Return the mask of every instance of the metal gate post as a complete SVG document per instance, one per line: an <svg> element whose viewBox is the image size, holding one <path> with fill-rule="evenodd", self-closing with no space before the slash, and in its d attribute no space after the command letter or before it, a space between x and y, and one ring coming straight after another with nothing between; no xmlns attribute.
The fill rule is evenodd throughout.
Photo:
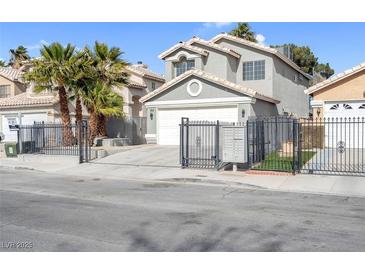
<svg viewBox="0 0 365 274"><path fill-rule="evenodd" d="M181 146L180 144L181 156L181 167L183 168L188 167L189 149L189 118L182 117L181 120L181 134L180 138Z"/></svg>
<svg viewBox="0 0 365 274"><path fill-rule="evenodd" d="M84 139L84 148L85 146L84 154L85 162L88 162L89 160L89 151L90 147L88 141L88 124L86 120L85 120L81 123L82 125L83 134L82 135Z"/></svg>
<svg viewBox="0 0 365 274"><path fill-rule="evenodd" d="M292 143L293 157L292 171L293 175L295 175L297 167L297 159L295 151L296 143L296 123L295 119L293 119L292 124L292 128L293 132L292 133L293 139Z"/></svg>
<svg viewBox="0 0 365 274"><path fill-rule="evenodd" d="M249 122L247 119L246 126L246 145L247 157L248 169L252 168L251 167L250 152L249 133Z"/></svg>
<svg viewBox="0 0 365 274"><path fill-rule="evenodd" d="M180 162L182 169L184 166L184 119L182 116L181 120L180 129Z"/></svg>
<svg viewBox="0 0 365 274"><path fill-rule="evenodd" d="M219 129L220 125L219 124L219 120L217 120L216 128L215 133L216 137L215 140L215 168L218 168L219 166L219 156L220 158L219 151Z"/></svg>
<svg viewBox="0 0 365 274"><path fill-rule="evenodd" d="M79 163L83 163L84 159L83 154L83 141L82 134L83 136L82 131L82 122L76 122L76 126L78 135L79 154Z"/></svg>

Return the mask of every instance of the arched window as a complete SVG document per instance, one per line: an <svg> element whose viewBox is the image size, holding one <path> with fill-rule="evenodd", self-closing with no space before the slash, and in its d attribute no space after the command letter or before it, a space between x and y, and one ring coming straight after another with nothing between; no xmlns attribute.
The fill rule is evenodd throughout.
<svg viewBox="0 0 365 274"><path fill-rule="evenodd" d="M337 104L333 105L330 109L331 110L335 110L339 108L339 104Z"/></svg>
<svg viewBox="0 0 365 274"><path fill-rule="evenodd" d="M179 62L175 63L175 75L176 77L180 75L189 70L193 69L195 65L195 61L193 60L188 60L184 57L180 58Z"/></svg>
<svg viewBox="0 0 365 274"><path fill-rule="evenodd" d="M348 104L343 104L343 108L346 109L352 109L352 107Z"/></svg>
<svg viewBox="0 0 365 274"><path fill-rule="evenodd" d="M365 104L361 104L363 105L359 106L359 109L365 109Z"/></svg>

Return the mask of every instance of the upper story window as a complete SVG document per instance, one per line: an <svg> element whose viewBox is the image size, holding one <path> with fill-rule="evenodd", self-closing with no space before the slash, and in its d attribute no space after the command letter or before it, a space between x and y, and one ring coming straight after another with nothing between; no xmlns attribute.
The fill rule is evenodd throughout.
<svg viewBox="0 0 365 274"><path fill-rule="evenodd" d="M193 60L188 60L184 57L182 58L181 58L179 62L175 63L175 75L176 77L180 75L189 70L193 69L195 66L195 61Z"/></svg>
<svg viewBox="0 0 365 274"><path fill-rule="evenodd" d="M10 97L11 90L10 85L0 85L0 98L5 98Z"/></svg>
<svg viewBox="0 0 365 274"><path fill-rule="evenodd" d="M265 79L265 60L261 60L257 61L243 62L243 79L244 81L251 80L261 80Z"/></svg>

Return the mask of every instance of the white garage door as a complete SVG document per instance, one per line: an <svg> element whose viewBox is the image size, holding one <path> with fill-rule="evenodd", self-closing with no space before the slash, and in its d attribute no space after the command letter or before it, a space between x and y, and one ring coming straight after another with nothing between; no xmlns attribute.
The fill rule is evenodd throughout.
<svg viewBox="0 0 365 274"><path fill-rule="evenodd" d="M158 112L157 124L158 144L165 145L179 145L180 131L179 125L181 122L181 118L186 117L190 119L190 121L197 120L214 121L218 120L224 122L236 122L238 119L238 112L236 106L228 107L193 108L175 109L159 109Z"/></svg>
<svg viewBox="0 0 365 274"><path fill-rule="evenodd" d="M324 108L324 116L326 120L325 133L326 147L337 147L341 144L348 148L364 148L364 138L363 134L364 130L364 123L360 122L365 120L365 116L365 101L346 101L342 102L330 102L325 103Z"/></svg>
<svg viewBox="0 0 365 274"><path fill-rule="evenodd" d="M5 136L5 141L10 142L16 142L18 137L17 136L17 131L13 131L9 129L9 123L13 125L19 125L19 120L18 116L14 114L15 115L9 115L3 116L2 127L3 127L2 131ZM22 114L21 119L21 124L24 125L31 125L35 122L43 122L41 121L47 122L47 113L30 113L28 114Z"/></svg>

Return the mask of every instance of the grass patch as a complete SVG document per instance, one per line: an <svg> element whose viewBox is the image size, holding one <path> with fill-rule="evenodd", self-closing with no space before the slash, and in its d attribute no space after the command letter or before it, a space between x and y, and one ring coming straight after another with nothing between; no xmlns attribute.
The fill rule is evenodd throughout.
<svg viewBox="0 0 365 274"><path fill-rule="evenodd" d="M286 157L280 156L278 152L276 151L275 151L266 156L266 158L258 165L253 167L253 169L260 170L270 170L281 171L292 172L293 170L293 157ZM301 155L302 157L300 165L300 168L306 163L314 156L315 152L309 151L302 151Z"/></svg>

